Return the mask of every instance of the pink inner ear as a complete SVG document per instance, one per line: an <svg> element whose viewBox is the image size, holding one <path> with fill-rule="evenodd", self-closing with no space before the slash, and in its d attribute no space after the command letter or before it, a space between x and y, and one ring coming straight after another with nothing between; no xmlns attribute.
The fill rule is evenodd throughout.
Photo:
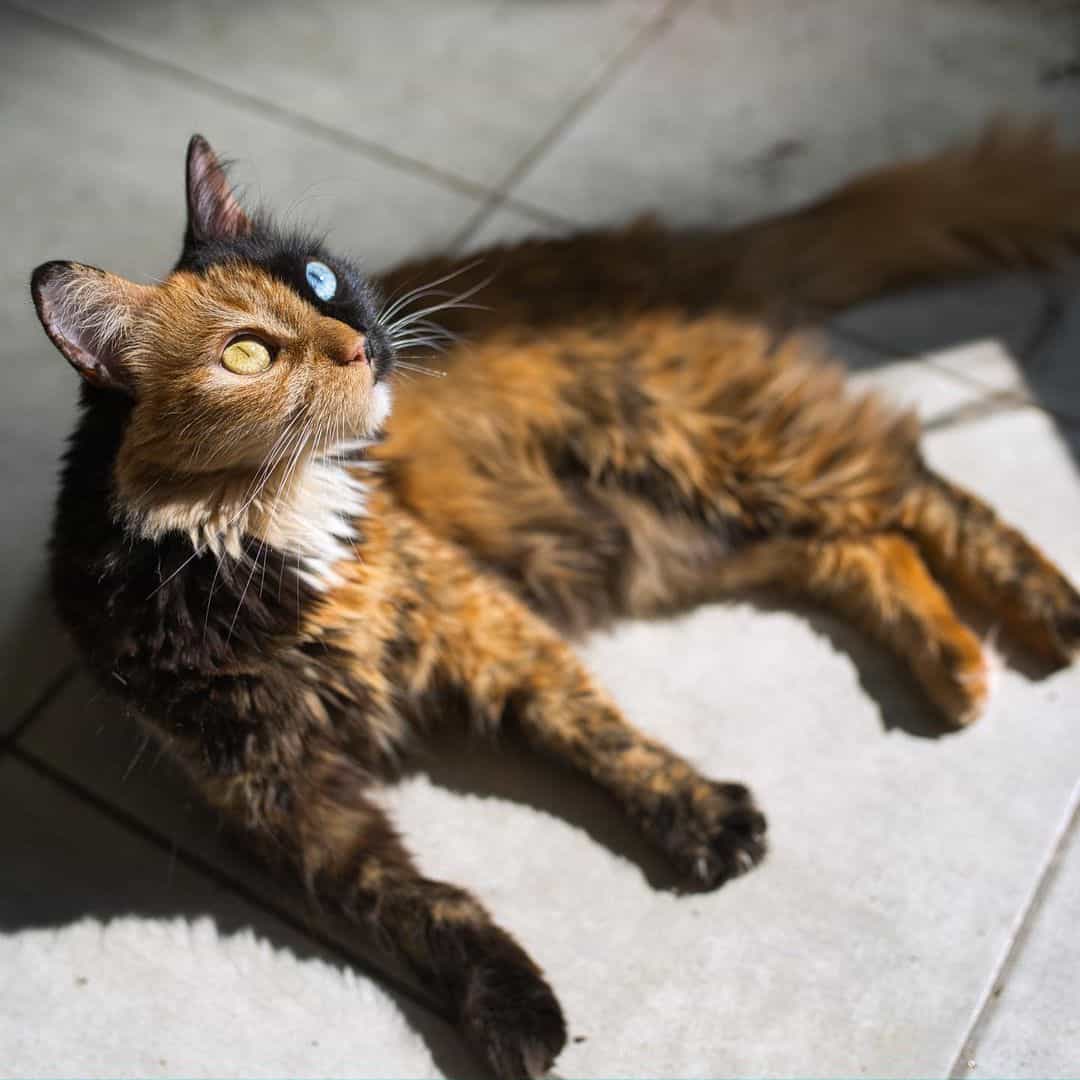
<svg viewBox="0 0 1080 1080"><path fill-rule="evenodd" d="M207 142L199 136L194 136L189 146L187 175L188 191L189 222L193 231L201 237L227 239L248 235L251 231L251 223L231 189L225 171Z"/></svg>
<svg viewBox="0 0 1080 1080"><path fill-rule="evenodd" d="M129 373L121 361L120 344L134 312L144 300L149 289L93 268L73 263L50 263L38 268L32 282L32 291L38 315L48 336L81 375L95 385L132 392L133 388Z"/></svg>

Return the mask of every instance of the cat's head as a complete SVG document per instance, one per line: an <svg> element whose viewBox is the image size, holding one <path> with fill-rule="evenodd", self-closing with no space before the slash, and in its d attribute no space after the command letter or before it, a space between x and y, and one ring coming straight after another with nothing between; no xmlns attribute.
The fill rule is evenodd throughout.
<svg viewBox="0 0 1080 1080"><path fill-rule="evenodd" d="M227 490L247 488L257 471L286 466L300 446L305 460L354 441L376 439L390 411L389 374L393 359L386 333L379 323L377 294L351 262L329 252L311 235L280 230L263 214L247 214L230 187L224 170L205 140L195 135L189 144L186 174L188 219L181 256L174 270L159 284L139 284L76 262L47 262L33 271L32 292L37 313L50 339L91 387L88 397L119 396L131 404L114 472L119 498L129 500L135 513L142 491L177 485L181 494L172 500L181 518L184 492L206 509Z"/></svg>

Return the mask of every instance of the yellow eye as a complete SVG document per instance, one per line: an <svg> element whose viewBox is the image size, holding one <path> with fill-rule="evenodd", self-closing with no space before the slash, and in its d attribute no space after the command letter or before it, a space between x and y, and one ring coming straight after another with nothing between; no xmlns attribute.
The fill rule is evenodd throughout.
<svg viewBox="0 0 1080 1080"><path fill-rule="evenodd" d="M229 371L244 375L261 373L269 368L272 358L268 349L263 343L251 338L243 338L229 343L222 355L222 363Z"/></svg>

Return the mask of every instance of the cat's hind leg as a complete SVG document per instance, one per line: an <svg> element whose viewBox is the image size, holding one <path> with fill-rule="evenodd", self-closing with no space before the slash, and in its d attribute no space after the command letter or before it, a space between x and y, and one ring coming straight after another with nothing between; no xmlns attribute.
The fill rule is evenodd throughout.
<svg viewBox="0 0 1080 1080"><path fill-rule="evenodd" d="M979 639L959 618L944 591L933 578L913 542L896 532L861 536L817 540L783 539L760 542L721 562L713 583L720 592L766 586L778 587L798 597L819 603L855 622L898 655L905 662L944 718L953 726L964 726L979 716L988 694L988 665Z"/></svg>
<svg viewBox="0 0 1080 1080"><path fill-rule="evenodd" d="M981 605L992 617L1000 620L1009 634L1045 661L1058 665L1070 663L1080 652L1080 594L1047 558L1017 530L1002 521L994 510L976 496L927 470L904 501L900 523L916 540L936 574Z"/></svg>

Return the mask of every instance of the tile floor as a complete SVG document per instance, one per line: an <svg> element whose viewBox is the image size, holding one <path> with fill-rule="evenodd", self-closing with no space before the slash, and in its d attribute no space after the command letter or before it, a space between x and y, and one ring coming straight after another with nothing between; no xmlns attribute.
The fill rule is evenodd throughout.
<svg viewBox="0 0 1080 1080"><path fill-rule="evenodd" d="M0 220L6 256L0 264L0 490L0 688L0 1075L476 1075L479 1071L441 1019L333 927L314 926L296 897L220 838L213 819L114 705L91 689L49 617L43 555L59 448L73 413L74 380L36 326L25 287L30 269L45 258L73 257L137 277L159 274L174 254L182 223L181 160L187 136L199 129L233 159L251 196L332 228L337 241L377 267L424 248L468 246L656 209L677 220L735 221L794 205L861 168L962 137L998 110L1055 115L1067 137L1080 141L1080 4L1059 0L408 0L396 4L28 1L0 4ZM750 779L771 816L774 852L762 870L709 897L679 898L666 889L663 872L590 789L534 771L517 755L449 753L392 793L397 817L428 871L470 884L550 972L575 1036L556 1067L561 1076L1080 1076L1080 837L1080 668L1042 677L1003 665L989 713L971 731L935 739L923 705L892 662L827 617L734 604L592 638L582 650L634 721L668 740L713 774ZM1080 581L1080 300L1075 276L1014 275L874 302L834 320L829 337L862 382L918 408L933 465L990 498Z"/></svg>

